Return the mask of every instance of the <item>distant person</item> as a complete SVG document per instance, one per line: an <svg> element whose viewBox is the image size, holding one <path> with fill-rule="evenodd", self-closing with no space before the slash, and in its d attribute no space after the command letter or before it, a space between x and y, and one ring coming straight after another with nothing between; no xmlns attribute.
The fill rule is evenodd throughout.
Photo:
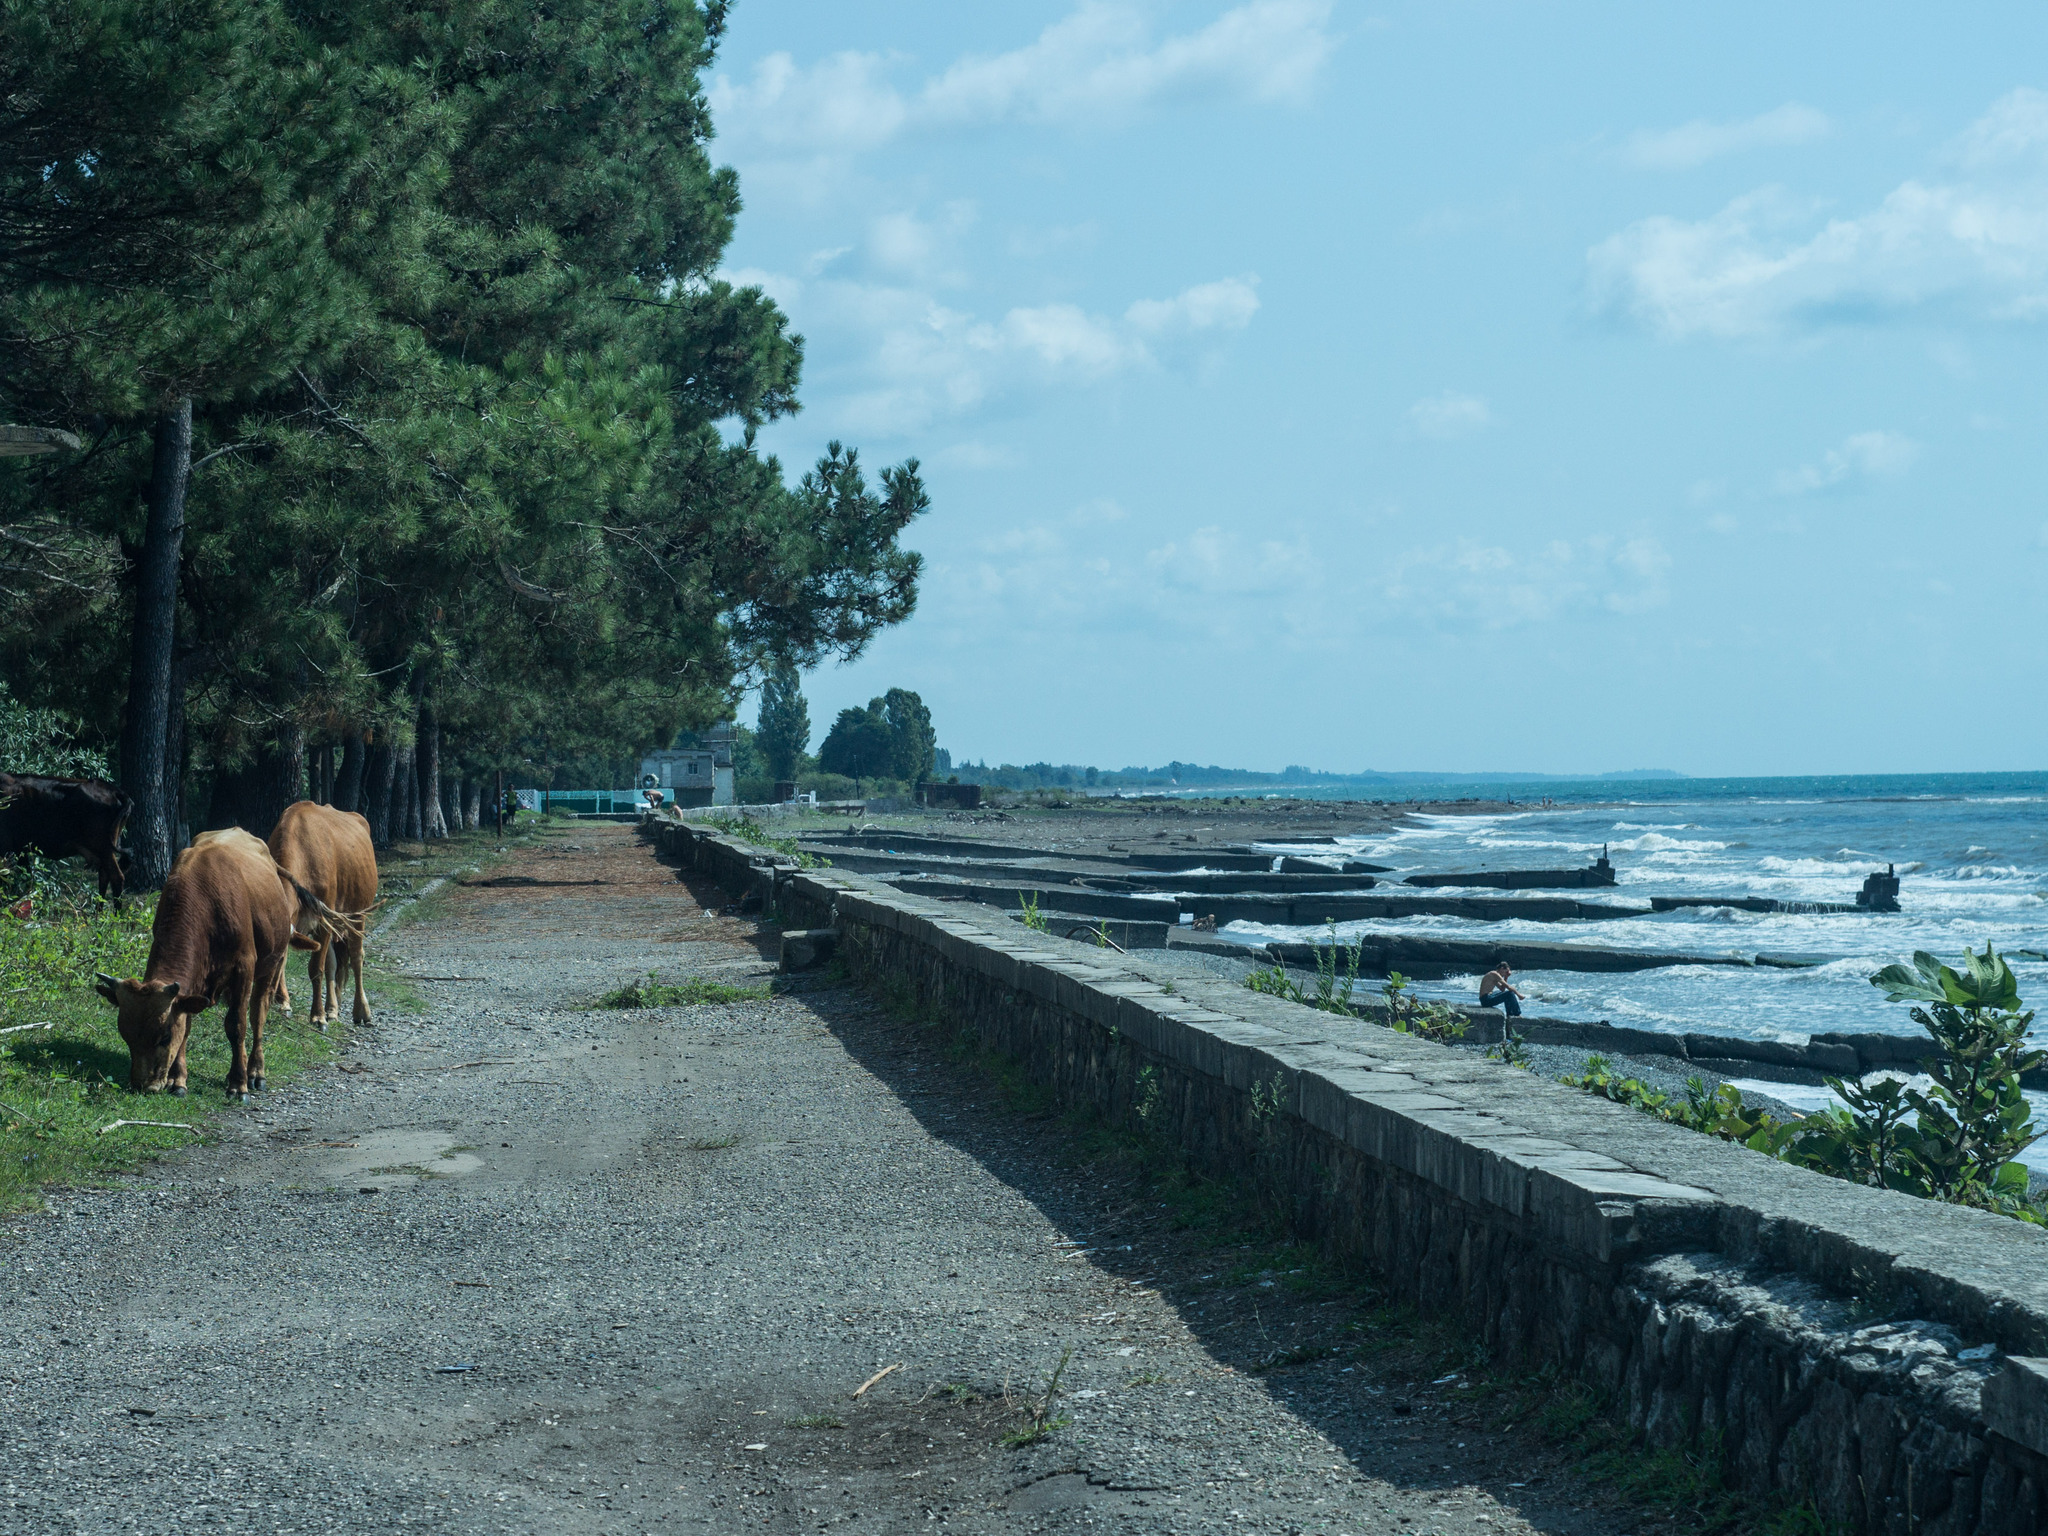
<svg viewBox="0 0 2048 1536"><path fill-rule="evenodd" d="M1481 1007L1500 1008L1511 1018L1521 1016L1520 993L1511 983L1512 969L1504 959L1496 959L1479 984Z"/></svg>

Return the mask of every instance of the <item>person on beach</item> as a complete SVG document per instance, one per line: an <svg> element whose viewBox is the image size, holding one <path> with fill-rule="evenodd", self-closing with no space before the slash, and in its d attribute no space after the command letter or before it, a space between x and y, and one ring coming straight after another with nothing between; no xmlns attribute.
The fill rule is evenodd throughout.
<svg viewBox="0 0 2048 1536"><path fill-rule="evenodd" d="M1500 1008L1511 1018L1521 1016L1520 993L1511 984L1512 969L1504 959L1495 959L1492 967L1481 980L1479 987L1481 1007Z"/></svg>

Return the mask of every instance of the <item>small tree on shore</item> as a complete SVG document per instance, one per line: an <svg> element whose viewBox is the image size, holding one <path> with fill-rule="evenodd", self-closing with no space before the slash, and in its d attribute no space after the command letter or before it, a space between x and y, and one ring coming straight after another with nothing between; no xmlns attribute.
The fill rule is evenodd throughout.
<svg viewBox="0 0 2048 1536"><path fill-rule="evenodd" d="M811 728L807 704L801 690L799 675L795 666L786 660L778 662L763 683L756 736L758 748L766 761L770 777L782 781L794 780L799 760L809 746Z"/></svg>

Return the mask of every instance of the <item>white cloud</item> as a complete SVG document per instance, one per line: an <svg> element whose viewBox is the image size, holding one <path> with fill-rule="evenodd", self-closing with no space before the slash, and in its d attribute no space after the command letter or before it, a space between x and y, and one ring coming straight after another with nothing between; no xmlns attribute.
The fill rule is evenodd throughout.
<svg viewBox="0 0 2048 1536"><path fill-rule="evenodd" d="M1830 218L1814 229L1815 210L1769 189L1739 197L1705 220L1647 217L1589 251L1589 274L1596 304L1605 311L1675 338L1760 336L1825 325L1873 323L1922 314L2001 322L2048 317L2048 94L2021 89L1998 101L1954 146L1943 178L1904 181L1863 215Z"/></svg>
<svg viewBox="0 0 2048 1536"><path fill-rule="evenodd" d="M1237 330L1246 327L1261 305L1256 292L1260 279L1249 274L1191 286L1168 300L1137 300L1126 310L1125 321L1142 334L1153 336L1218 329Z"/></svg>
<svg viewBox="0 0 2048 1536"><path fill-rule="evenodd" d="M1542 623L1594 607L1629 616L1661 607L1669 598L1666 578L1673 561L1659 541L1648 537L1621 539L1600 535L1576 541L1554 540L1534 549L1518 550L1469 540L1408 551L1391 562L1385 592L1392 605L1451 622L1500 629Z"/></svg>
<svg viewBox="0 0 2048 1536"><path fill-rule="evenodd" d="M989 320L939 301L924 285L819 278L806 281L750 269L724 275L762 286L792 309L800 327L828 330L861 359L835 374L814 372L810 403L840 431L892 435L969 412L991 397L1016 388L1082 388L1133 370L1188 363L1190 349L1219 334L1245 327L1258 309L1255 274L1193 285L1170 298L1137 300L1120 315L1104 315L1069 302L1016 306ZM888 238L907 238L893 225Z"/></svg>
<svg viewBox="0 0 2048 1536"><path fill-rule="evenodd" d="M1127 334L1112 321L1089 314L1077 306L1065 303L1012 309L998 323L973 326L967 333L968 346L982 352L1019 354L1034 358L1049 370L1093 380L1145 360L1144 344Z"/></svg>
<svg viewBox="0 0 2048 1536"><path fill-rule="evenodd" d="M1852 434L1838 447L1827 451L1818 462L1780 473L1774 487L1782 495L1805 494L1875 479L1896 477L1906 472L1918 458L1919 448L1915 442L1899 434L1877 431Z"/></svg>
<svg viewBox="0 0 2048 1536"><path fill-rule="evenodd" d="M1491 421L1488 403L1481 397L1446 391L1438 395L1418 400L1407 410L1406 417L1410 430L1422 436L1444 440L1460 437L1482 429Z"/></svg>
<svg viewBox="0 0 2048 1536"><path fill-rule="evenodd" d="M1196 32L1154 40L1146 23L1146 7L1114 0L1089 0L1024 46L1003 54L963 58L907 93L888 78L899 58L848 51L803 67L786 52L764 58L744 84L720 74L708 94L721 133L735 143L786 153L840 156L873 149L902 134L1011 122L1069 126L1125 120L1166 98L1200 96L1264 103L1297 101L1312 85L1336 42L1327 29L1331 0L1247 0Z"/></svg>
<svg viewBox="0 0 2048 1536"><path fill-rule="evenodd" d="M1832 128L1828 117L1817 110L1797 103L1788 104L1745 120L1725 122L1693 121L1676 128L1633 135L1625 151L1625 158L1643 168L1662 170L1688 169L1728 154L1760 148L1798 145L1824 137Z"/></svg>

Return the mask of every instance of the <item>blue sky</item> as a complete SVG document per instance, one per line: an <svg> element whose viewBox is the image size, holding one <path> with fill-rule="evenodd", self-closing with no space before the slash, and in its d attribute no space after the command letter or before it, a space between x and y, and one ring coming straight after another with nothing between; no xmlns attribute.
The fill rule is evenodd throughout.
<svg viewBox="0 0 2048 1536"><path fill-rule="evenodd" d="M2047 566L2048 14L2037 7L1753 6L1358 5L1338 0L1098 0L1094 3L741 0L711 86L720 158L739 169L746 205L725 274L774 294L808 340L804 412L765 434L794 472L837 437L875 466L919 457L935 507L910 536L929 562L918 614L855 662L806 677L814 724L893 685L919 690L956 757L1571 772L1660 765L1698 774L2035 768L2048 760L2040 665Z"/></svg>

